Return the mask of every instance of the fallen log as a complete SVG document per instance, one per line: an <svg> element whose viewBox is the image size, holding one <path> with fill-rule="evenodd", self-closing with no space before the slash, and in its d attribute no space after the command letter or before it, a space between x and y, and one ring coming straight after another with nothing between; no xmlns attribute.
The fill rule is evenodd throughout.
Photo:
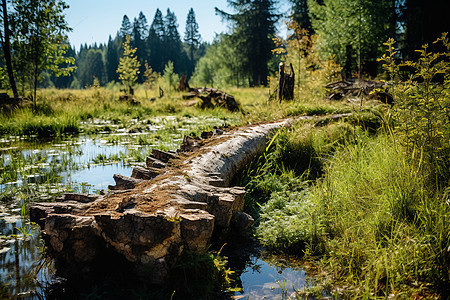
<svg viewBox="0 0 450 300"><path fill-rule="evenodd" d="M135 272L153 283L162 283L166 280L169 269L183 251L189 250L201 253L205 251L215 228L228 227L236 215L236 223L248 228L250 220L241 214L237 215L243 209L245 192L241 187L228 187L234 174L264 150L268 134L272 131L289 124L291 120L282 121L236 130L213 136L199 150L181 157L169 152L153 151L155 158L166 163L170 160L176 160L176 168L167 167L164 174L149 180L144 180L115 175L116 186L112 189L125 189L119 193L111 192L103 196L97 196L90 201L80 201L81 197L63 196L71 200L63 202L34 204L30 209L30 219L41 226L43 238L47 246L49 255L54 258L58 274L64 277L89 272L97 262L106 256L104 252L111 251L125 258L133 267Z"/></svg>
<svg viewBox="0 0 450 300"><path fill-rule="evenodd" d="M231 111L239 111L240 107L239 103L235 100L234 96L228 94L220 90L212 88L190 88L188 93L183 96L184 99L191 99L197 97L202 100L201 107L202 109L218 107L223 107Z"/></svg>
<svg viewBox="0 0 450 300"><path fill-rule="evenodd" d="M161 174L161 171L152 167L148 168L147 166L147 168L139 166L137 166L133 168L131 177L133 178L147 180L154 178Z"/></svg>
<svg viewBox="0 0 450 300"><path fill-rule="evenodd" d="M160 169L164 169L167 165L167 164L160 160L150 156L149 155L146 159L146 165L149 169L151 167Z"/></svg>
<svg viewBox="0 0 450 300"><path fill-rule="evenodd" d="M214 230L231 226L239 232L249 227L254 220L243 212L245 191L242 187L229 187L236 173L261 154L265 149L268 137L271 132L292 123L292 119L285 119L277 122L262 124L215 134L209 139L202 141L201 147L192 152L176 154L168 152L154 151L152 163L157 159L168 164L161 174L150 180L137 179L114 174L116 187L105 195L65 194L60 202L35 204L30 207L30 219L41 227L48 254L54 259L58 276L69 278L84 276L92 273L98 265L110 264L119 259L128 265L136 275L147 281L157 284L162 284L167 280L170 268L185 250L200 253L206 252ZM307 120L313 117L302 117Z"/></svg>
<svg viewBox="0 0 450 300"><path fill-rule="evenodd" d="M142 180L129 177L118 174L113 174L113 178L116 184L115 186L109 186L107 187L111 190L123 190L134 189L136 185L142 181Z"/></svg>
<svg viewBox="0 0 450 300"><path fill-rule="evenodd" d="M385 88L386 84L382 82L378 81L372 81L358 80L353 79L349 80L345 80L328 83L326 86L329 94L328 97L331 100L339 100L347 96L353 96L368 99L376 99L384 103L392 105L394 101L393 97L387 92L382 90Z"/></svg>

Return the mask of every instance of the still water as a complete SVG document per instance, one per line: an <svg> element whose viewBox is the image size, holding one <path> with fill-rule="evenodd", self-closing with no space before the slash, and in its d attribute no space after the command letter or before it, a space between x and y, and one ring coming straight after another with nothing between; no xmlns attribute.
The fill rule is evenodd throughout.
<svg viewBox="0 0 450 300"><path fill-rule="evenodd" d="M118 173L129 177L133 166L137 158L132 156L145 156L155 145L136 145L125 138L117 139L115 143L109 143L106 135L92 138L86 136L48 143L31 143L18 140L0 140L0 224L0 298L39 299L45 298L47 288L56 280L51 261L46 261L43 252L43 245L38 228L30 223L27 218L27 207L32 202L51 201L62 193L68 191L96 193L114 184L113 174ZM244 261L232 267L238 276L237 281L242 290L234 293L233 299L289 299L294 292L308 285L304 271L300 268L295 268L285 261L281 265L272 258L264 258L258 250L245 257ZM166 147L175 149L178 145L173 143Z"/></svg>

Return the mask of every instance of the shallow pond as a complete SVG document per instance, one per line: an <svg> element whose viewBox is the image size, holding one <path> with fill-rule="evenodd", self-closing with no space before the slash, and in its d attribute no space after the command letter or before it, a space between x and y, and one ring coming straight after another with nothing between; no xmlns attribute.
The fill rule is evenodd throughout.
<svg viewBox="0 0 450 300"><path fill-rule="evenodd" d="M45 298L47 288L55 279L51 262L44 260L43 247L38 228L30 223L27 218L27 207L32 202L52 201L63 192L70 191L95 193L107 189L108 185L114 184L113 174L118 173L130 177L133 165L144 159L152 148L176 149L181 142L182 137L189 128L189 124L197 124L196 120L183 121L184 128L178 128L171 123L171 119L162 120L162 124L152 122L145 131L146 136L142 133L127 133L119 130L91 137L85 136L44 143L28 142L16 137L0 139L0 294L0 298ZM244 261L232 266L238 275L237 283L243 290L234 294L233 299L288 299L293 292L308 285L304 271L300 268L294 268L289 263L279 264L277 260L264 258L258 251L246 256ZM166 130L167 124L171 127L170 134L164 133L165 139L160 136L155 139L159 131ZM209 120L214 125L220 125L221 120Z"/></svg>

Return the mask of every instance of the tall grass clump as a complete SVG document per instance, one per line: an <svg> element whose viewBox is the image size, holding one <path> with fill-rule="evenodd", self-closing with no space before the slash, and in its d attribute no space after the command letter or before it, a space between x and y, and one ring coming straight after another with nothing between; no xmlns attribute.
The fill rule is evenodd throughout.
<svg viewBox="0 0 450 300"><path fill-rule="evenodd" d="M0 134L7 134L21 136L36 136L40 138L44 137L57 136L65 134L77 134L80 130L78 120L74 117L68 114L61 114L56 116L52 114L49 115L36 113L30 109L26 108L14 111L11 116L0 116L1 123L0 128Z"/></svg>
<svg viewBox="0 0 450 300"><path fill-rule="evenodd" d="M288 129L283 129L274 135L268 145L264 154L244 173L241 184L245 185L247 191L246 202L246 209L256 217L261 214L258 220L261 224L257 230L257 235L264 246L269 248L293 252L297 251L300 246L305 244L306 234L299 236L297 231L309 216L304 215L309 213L310 202L307 198L307 191L312 181L322 176L324 164L328 156L332 154L339 145L353 142L352 137L354 130L361 131L343 122L330 124L324 127L317 127L309 122L298 122Z"/></svg>
<svg viewBox="0 0 450 300"><path fill-rule="evenodd" d="M419 289L431 283L435 284L438 289L448 284L448 270L449 256L447 250L449 243L450 209L447 203L440 197L427 190L426 179L421 168L421 153L416 153L412 161L403 147L395 143L391 136L381 135L373 139L369 138L353 145L340 149L327 164L326 175L314 185L310 195L314 204L314 213L320 221L322 235L325 240L325 257L326 265L334 275L336 281L349 282L359 288L352 291L360 296L369 297L374 295L387 296L394 292L411 293L411 288Z"/></svg>
<svg viewBox="0 0 450 300"><path fill-rule="evenodd" d="M256 234L261 243L268 248L296 254L320 255L323 268L333 276L334 284L350 287L347 292L355 297L366 297L396 295L400 297L414 293L427 295L429 289L444 293L448 283L450 210L448 195L437 195L427 190L427 181L422 168L422 153L415 153L412 160L403 146L395 142L392 136L382 133L372 137L359 130L352 137L344 125L334 125L333 129L312 130L317 139L311 142L312 148L321 160L322 176L312 184L290 170L279 175L277 180L273 177L265 177L266 181L259 179L256 185L249 184L253 191L272 186L272 192L267 192L265 202L260 203L259 224ZM327 143L322 142L326 137L333 136L332 131L335 137Z"/></svg>

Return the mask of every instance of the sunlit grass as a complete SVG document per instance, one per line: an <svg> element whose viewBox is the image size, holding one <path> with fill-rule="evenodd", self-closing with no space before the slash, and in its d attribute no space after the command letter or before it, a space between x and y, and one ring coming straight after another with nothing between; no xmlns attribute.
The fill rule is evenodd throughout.
<svg viewBox="0 0 450 300"><path fill-rule="evenodd" d="M380 130L375 136L357 125L354 119L350 119L351 124L340 123L318 128L306 125L294 126L291 130L278 135L270 153L266 153L262 164L252 173L247 187L249 191L248 206L255 200L262 205L258 213L260 224L255 232L262 244L269 248L312 257L319 255L322 259L317 264L333 278L334 294L338 291L342 297L359 297L363 298L396 296L402 298L414 294L432 297L433 290L445 293L448 279L450 210L448 204L448 195L442 191L431 191L426 183L426 176L421 165L421 154L418 150L411 160L403 147L392 136ZM314 169L319 170L317 180L313 182L308 181ZM367 115L355 119L367 120ZM309 163L303 165L301 157Z"/></svg>
<svg viewBox="0 0 450 300"><path fill-rule="evenodd" d="M77 90L44 89L39 90L37 107L35 108L30 105L25 105L18 109L11 111L5 111L0 114L0 135L50 136L58 136L83 132L92 133L93 129L89 125L94 120L103 120L122 127L129 127L133 120L148 121L157 116L212 117L222 119L224 124L236 126L245 124L278 119L291 116L304 115L321 115L352 110L348 105L336 102L325 101L318 96L305 90L306 93L298 92L300 96L293 101L283 101L269 100L270 89L265 87L253 88L227 88L222 90L234 97L240 103L241 111L232 112L220 107L212 109L201 109L199 105L183 99L183 93L174 91L166 94L160 99L156 90L148 90L141 86L136 87L134 98L140 103L136 106L119 99L122 94L118 85L107 87L99 87Z"/></svg>

